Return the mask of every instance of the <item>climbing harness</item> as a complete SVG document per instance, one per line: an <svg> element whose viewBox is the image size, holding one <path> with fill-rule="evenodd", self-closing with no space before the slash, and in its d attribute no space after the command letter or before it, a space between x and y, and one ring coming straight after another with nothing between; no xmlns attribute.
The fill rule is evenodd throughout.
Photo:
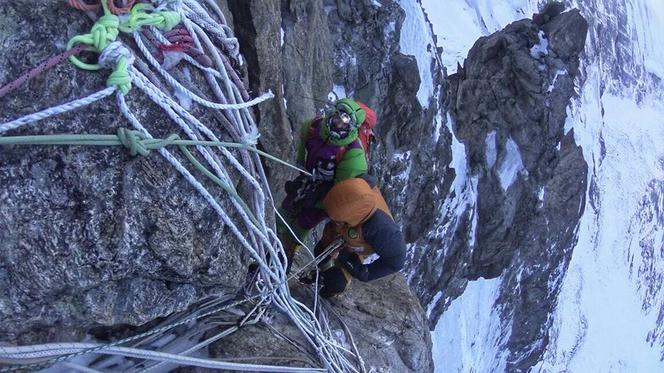
<svg viewBox="0 0 664 373"><path fill-rule="evenodd" d="M69 359L86 354L119 355L157 362L157 366L168 363L232 370L366 372L351 335L344 325L352 346L343 347L336 332L330 328L327 307L322 307L316 294L311 308L291 297L287 281L321 259L311 254L313 261L288 278L285 274L283 249L273 228L265 222L268 207L286 224L275 207L260 156L307 173L256 148L259 132L248 108L275 97L270 91L251 100L233 65L242 62L238 43L217 4L212 0L154 0L150 3L130 0L102 0L98 2L67 0L73 8L89 12L103 11L88 33L76 36L69 41L66 51L46 61L0 89L0 97L12 92L28 80L67 59L80 68L95 71L107 68L112 70L106 82L108 87L81 98L0 124L0 145L99 146L126 146L132 155L149 156L154 149L180 173L209 204L232 235L255 261L259 270L252 294L241 299L219 298L153 330L108 344L70 343L15 347L0 346L0 365L0 371L35 369L61 363L71 368L77 364ZM268 306L273 306L288 316L310 346L321 368L297 368L282 366L233 363L185 356L261 318ZM44 119L89 105L114 94L120 111L133 130L120 127L115 134L68 134L41 136L5 136L6 132L34 124ZM169 331L197 320L205 323L240 305L255 304L251 309L242 315L240 323L221 322L229 328L179 353L164 353L125 345L155 338ZM161 139L153 137L148 128L127 104L129 95L144 95L156 104L181 131ZM233 141L222 141L184 104L187 100L221 120ZM180 77L176 78L171 72L181 62L199 70L209 85L210 98ZM192 174L191 167L223 190L229 198L230 206L226 207ZM77 57L83 50L100 54L97 63L87 63ZM247 183L238 183L230 177L230 170L234 171ZM139 51L131 50L124 38L131 39ZM183 155L178 156L170 151L169 147L177 147ZM248 185L240 192L234 185ZM166 66L167 57L175 57Z"/></svg>

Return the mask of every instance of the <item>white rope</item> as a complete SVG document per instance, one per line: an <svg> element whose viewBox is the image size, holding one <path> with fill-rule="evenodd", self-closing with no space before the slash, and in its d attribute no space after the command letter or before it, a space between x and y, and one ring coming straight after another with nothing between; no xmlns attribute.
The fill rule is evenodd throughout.
<svg viewBox="0 0 664 373"><path fill-rule="evenodd" d="M93 103L113 94L117 88L113 86L79 99L57 106L46 109L36 113L30 114L9 122L0 125L0 134L20 127L24 125L36 122L52 116L68 112Z"/></svg>
<svg viewBox="0 0 664 373"><path fill-rule="evenodd" d="M252 246L228 216L224 210L210 193L172 154L164 148L160 148L159 151L190 183L204 198L213 208L219 216L223 224L229 227L233 233L240 242L250 253L255 260L262 266L267 267L263 260L255 252ZM121 111L134 127L142 133L148 138L153 138L150 133L146 130L138 120L129 110L124 99L124 95L120 93L118 96ZM275 275L275 280L278 280Z"/></svg>
<svg viewBox="0 0 664 373"><path fill-rule="evenodd" d="M118 41L114 41L107 45L105 49L102 52L99 58L99 64L103 67L112 69L115 68L120 57L126 57L129 65L131 65L134 63L135 57L131 50L122 43Z"/></svg>
<svg viewBox="0 0 664 373"><path fill-rule="evenodd" d="M173 87L180 90L188 97L194 101L202 105L213 109L222 110L242 109L251 107L273 98L274 98L274 94L270 91L250 101L237 104L225 104L213 102L203 98L195 94L181 84L165 70L161 66L151 53L144 43L139 32L134 32L134 39L137 45L148 61L165 79Z"/></svg>
<svg viewBox="0 0 664 373"><path fill-rule="evenodd" d="M173 110L174 107L181 109L186 113L177 103L158 91L150 88L148 80L141 73L136 70L132 69L130 74L134 77L136 85L142 90L167 112L172 119L194 140L198 140L196 136L191 129ZM248 228L258 235L262 241L266 242L268 238L255 226L242 207L238 205L238 201L232 197L231 201L236 207L237 212L243 219ZM208 160L212 168L219 167L213 160L208 158L209 154L208 149L200 146L200 150ZM222 152L228 152L225 148L221 147ZM229 159L234 159L229 153ZM254 251L250 245L249 248L250 251ZM135 127L141 123L134 123ZM247 171L240 167L243 171ZM193 119L198 120L192 116Z"/></svg>
<svg viewBox="0 0 664 373"><path fill-rule="evenodd" d="M205 0L206 4L211 7L216 14L219 18L222 23L222 27L226 28L228 33L228 30L230 30L230 34L232 34L232 31L228 25L227 27L227 22L225 17L218 4L213 0ZM191 1L187 1L188 3Z"/></svg>
<svg viewBox="0 0 664 373"><path fill-rule="evenodd" d="M295 373L304 372L324 372L324 369L312 368L302 368L279 366L252 364L244 364L208 359L190 357L174 354L134 348L114 346L94 351L95 354L104 354L160 361L182 365L195 366L216 369L224 369L238 371L286 372L291 372ZM48 344L27 346L11 347L0 347L0 360L5 359L28 359L47 358L73 354L90 349L101 347L105 345L90 343L55 343Z"/></svg>

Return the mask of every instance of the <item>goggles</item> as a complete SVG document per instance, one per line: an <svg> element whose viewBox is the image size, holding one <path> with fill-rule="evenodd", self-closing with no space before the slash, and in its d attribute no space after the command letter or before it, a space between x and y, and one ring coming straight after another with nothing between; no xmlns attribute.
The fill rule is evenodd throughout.
<svg viewBox="0 0 664 373"><path fill-rule="evenodd" d="M352 118L351 117L348 113L339 111L338 111L334 114L337 115L344 124L349 124L352 122Z"/></svg>

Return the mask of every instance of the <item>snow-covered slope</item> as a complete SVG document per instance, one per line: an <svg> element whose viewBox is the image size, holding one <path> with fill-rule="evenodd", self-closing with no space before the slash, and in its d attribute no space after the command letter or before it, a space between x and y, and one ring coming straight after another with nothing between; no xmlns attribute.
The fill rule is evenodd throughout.
<svg viewBox="0 0 664 373"><path fill-rule="evenodd" d="M582 78L577 82L579 97L569 106L566 132L573 129L576 142L582 146L585 159L589 166L586 205L578 230L578 239L569 268L561 279L562 285L555 311L552 315L546 352L534 370L547 372L570 371L594 371L639 372L664 371L664 297L660 292L664 271L664 107L660 95L664 73L664 4L659 0L579 0L571 4L580 9L591 25L582 64ZM495 301L501 282L501 277L488 281L482 279L470 283L460 297L452 301L432 334L438 371L501 371L505 365L505 337L511 333L511 322L496 317ZM537 0L516 0L496 2L485 0L449 0L443 5L435 0L423 0L422 4L444 51L442 58L449 73L455 73L457 62L461 63L475 40L537 11Z"/></svg>

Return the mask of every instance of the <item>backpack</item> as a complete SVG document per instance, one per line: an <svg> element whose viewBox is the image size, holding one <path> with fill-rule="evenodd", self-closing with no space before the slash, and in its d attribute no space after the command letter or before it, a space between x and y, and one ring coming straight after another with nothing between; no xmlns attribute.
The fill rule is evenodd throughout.
<svg viewBox="0 0 664 373"><path fill-rule="evenodd" d="M367 160L368 162L370 159L370 150L371 144L374 138L373 129L375 128L377 121L377 117L375 112L365 104L359 101L356 101L365 112L366 116L364 122L360 126L358 130L358 137L360 140L364 149Z"/></svg>

